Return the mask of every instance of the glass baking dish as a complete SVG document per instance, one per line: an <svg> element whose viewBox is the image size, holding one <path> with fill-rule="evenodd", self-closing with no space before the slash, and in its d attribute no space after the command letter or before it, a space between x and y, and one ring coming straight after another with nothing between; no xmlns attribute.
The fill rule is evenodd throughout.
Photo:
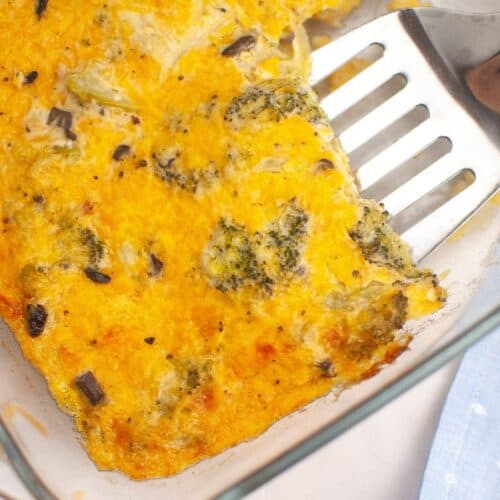
<svg viewBox="0 0 500 500"><path fill-rule="evenodd" d="M164 497L197 499L211 497L238 498L275 476L354 425L457 355L500 323L497 295L491 294L467 307L485 273L500 281L500 272L494 253L500 218L500 203L492 199L467 225L422 263L423 267L431 267L441 278L449 293L449 300L443 309L431 317L408 325L408 329L415 337L407 351L373 378L340 392L334 391L277 422L261 435L191 467L182 473L169 478L147 481L133 481L119 473L98 471L83 450L73 429L71 419L60 411L49 395L44 381L22 356L16 342L4 324L0 326L0 444L25 487L37 498L93 498L150 499ZM349 29L383 12L383 2L366 0L360 9L350 16L340 31ZM19 497L23 494L9 479L5 457L0 452L0 497L4 494ZM496 0L474 2L474 10L494 10ZM434 5L466 9L468 2L444 0Z"/></svg>

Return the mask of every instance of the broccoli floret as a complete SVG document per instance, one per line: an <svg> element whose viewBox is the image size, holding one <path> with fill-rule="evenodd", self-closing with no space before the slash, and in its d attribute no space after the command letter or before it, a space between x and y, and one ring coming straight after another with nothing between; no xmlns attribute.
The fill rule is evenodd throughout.
<svg viewBox="0 0 500 500"><path fill-rule="evenodd" d="M236 224L230 219L220 219L204 253L203 266L214 287L222 291L235 290L246 285L254 285L269 293L274 281L267 275L262 264L258 259L252 239L243 225Z"/></svg>
<svg viewBox="0 0 500 500"><path fill-rule="evenodd" d="M99 264L102 259L104 255L105 248L103 242L99 240L94 232L88 228L83 228L80 232L80 240L82 244L86 247L88 254L89 263L95 266Z"/></svg>
<svg viewBox="0 0 500 500"><path fill-rule="evenodd" d="M293 115L298 115L303 117L308 121L314 124L322 122L327 123L327 119L321 110L312 93L300 88L294 81L279 79L273 79L248 88L243 93L232 100L225 112L224 119L238 129L250 121L262 118L267 121L279 121Z"/></svg>
<svg viewBox="0 0 500 500"><path fill-rule="evenodd" d="M349 235L361 250L365 258L371 263L393 268L402 272L405 276L413 278L419 275L419 271L415 269L412 263L410 252L407 246L399 239L390 226L388 222L388 213L379 206L374 203L368 203L364 205L362 216L353 228L349 231Z"/></svg>
<svg viewBox="0 0 500 500"><path fill-rule="evenodd" d="M301 253L304 238L307 232L308 215L297 204L294 199L284 205L281 215L273 220L265 231L250 234L244 226L236 223L230 219L220 219L203 254L202 265L213 286L222 291L235 290L245 286L254 286L262 290L266 293L271 293L274 285L299 273Z"/></svg>
<svg viewBox="0 0 500 500"><path fill-rule="evenodd" d="M200 189L211 187L220 176L220 171L214 166L210 165L202 169L184 168L178 164L178 160L180 153L174 150L168 150L165 152L159 152L155 153L156 164L155 167L156 174L164 181L190 193L194 194L198 193Z"/></svg>
<svg viewBox="0 0 500 500"><path fill-rule="evenodd" d="M388 344L394 340L396 331L403 327L408 315L408 299L400 290L390 295L384 295L383 290L380 290L381 294L379 299L371 304L368 308L359 312L356 319L357 330L356 334L350 337L346 346L346 353L353 359L360 360L369 358L378 347Z"/></svg>
<svg viewBox="0 0 500 500"><path fill-rule="evenodd" d="M299 267L302 247L304 238L307 232L308 217L304 210L298 206L295 200L292 200L285 205L281 214L277 219L272 222L263 239L263 244L266 250L272 253L271 258L267 257L268 267L274 266L274 272L269 273L273 275L289 275L298 271Z"/></svg>
<svg viewBox="0 0 500 500"><path fill-rule="evenodd" d="M200 188L210 187L219 176L219 171L216 169L208 169L198 170L190 169L183 173L170 169L162 169L159 166L157 170L161 178L165 181L176 186L181 189L194 194L198 192Z"/></svg>

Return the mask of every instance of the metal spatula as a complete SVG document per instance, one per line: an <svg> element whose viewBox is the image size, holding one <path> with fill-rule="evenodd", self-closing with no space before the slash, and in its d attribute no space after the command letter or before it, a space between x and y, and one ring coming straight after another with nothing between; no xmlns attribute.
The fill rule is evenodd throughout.
<svg viewBox="0 0 500 500"><path fill-rule="evenodd" d="M500 116L477 101L464 82L463 72L500 52L500 15L471 15L434 9L411 9L385 15L351 32L313 52L311 83L315 85L363 50L374 44L383 48L383 56L342 86L322 99L321 104L331 121L344 113L397 74L402 75L406 81L405 87L341 133L339 138L347 153L353 152L418 105L424 105L428 110L428 118L398 140L359 166L357 176L361 192L369 190L386 176L397 176L401 166L439 138L446 137L451 143L451 150L419 172L379 198L392 217L400 214L465 170L473 182L457 194L453 192L429 214L425 214L402 232L401 236L411 247L416 261L421 260L449 236L498 190L500 179Z"/></svg>

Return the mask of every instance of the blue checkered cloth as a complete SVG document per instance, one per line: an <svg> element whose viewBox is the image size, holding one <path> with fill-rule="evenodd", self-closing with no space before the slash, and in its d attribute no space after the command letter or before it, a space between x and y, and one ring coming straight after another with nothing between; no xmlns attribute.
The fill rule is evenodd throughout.
<svg viewBox="0 0 500 500"><path fill-rule="evenodd" d="M468 351L462 361L445 403L424 476L419 500L500 500L500 329L497 329Z"/></svg>

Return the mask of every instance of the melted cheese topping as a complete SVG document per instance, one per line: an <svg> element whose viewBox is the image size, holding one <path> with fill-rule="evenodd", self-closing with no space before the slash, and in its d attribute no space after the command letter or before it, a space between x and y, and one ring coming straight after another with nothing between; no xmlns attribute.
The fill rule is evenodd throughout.
<svg viewBox="0 0 500 500"><path fill-rule="evenodd" d="M359 199L344 153L340 149L307 81L300 22L326 6L343 13L357 2L336 0L180 1L89 0L84 6L71 0L40 2L17 0L2 5L0 20L0 224L0 312L14 331L26 357L40 370L59 405L73 416L89 453L99 468L120 470L134 478L151 478L176 473L193 463L263 431L276 420L329 391L368 378L405 348L410 339L401 330L406 319L436 311L445 296L431 272L415 270L407 250L390 228L380 206ZM280 35L291 30L297 32L296 56L280 50Z"/></svg>

